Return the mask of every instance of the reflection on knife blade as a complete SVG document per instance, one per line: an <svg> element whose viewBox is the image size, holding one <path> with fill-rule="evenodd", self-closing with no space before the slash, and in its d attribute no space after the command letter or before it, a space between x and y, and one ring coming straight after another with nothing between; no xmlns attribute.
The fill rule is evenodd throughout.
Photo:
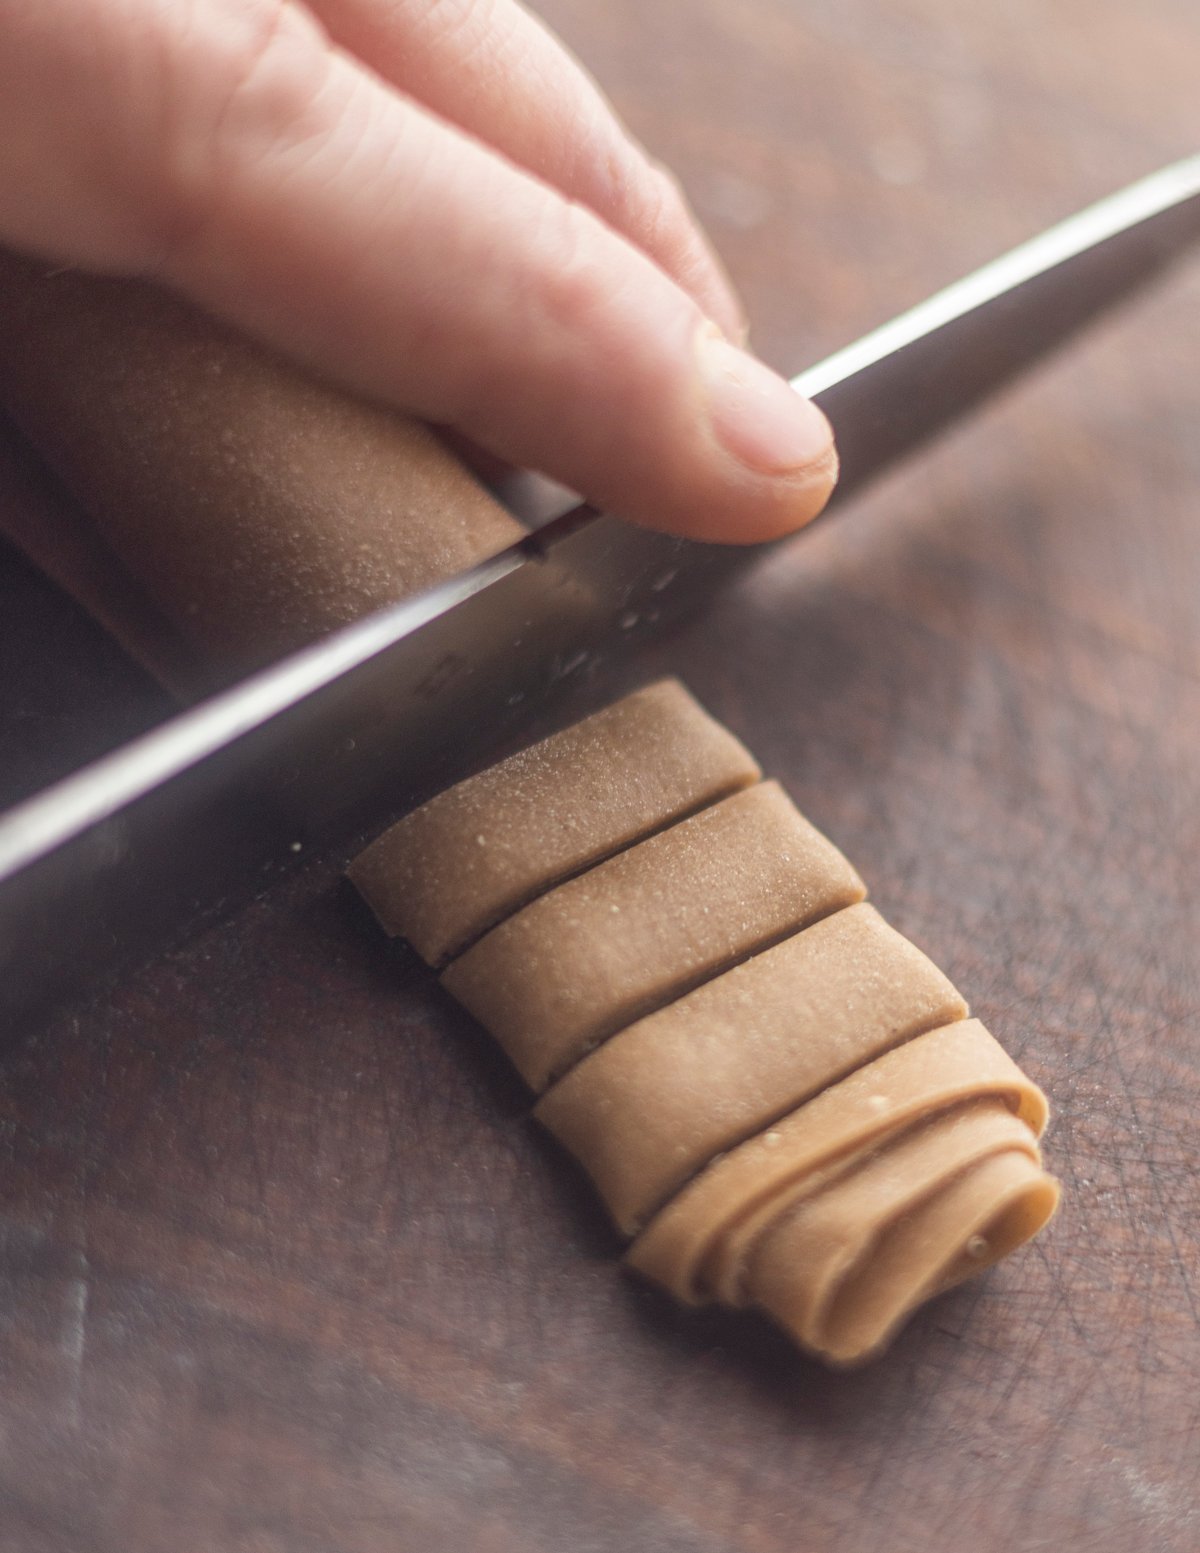
<svg viewBox="0 0 1200 1553"><path fill-rule="evenodd" d="M290 841L335 841L489 762L520 737L570 716L638 642L691 613L759 553L689 542L629 526L581 506L457 578L347 628L162 725L0 817L0 1008L27 1011L150 941L159 941L286 856ZM820 403L835 426L843 464L835 506L1200 240L1200 156L1147 178L1032 240L801 375L795 385Z"/></svg>

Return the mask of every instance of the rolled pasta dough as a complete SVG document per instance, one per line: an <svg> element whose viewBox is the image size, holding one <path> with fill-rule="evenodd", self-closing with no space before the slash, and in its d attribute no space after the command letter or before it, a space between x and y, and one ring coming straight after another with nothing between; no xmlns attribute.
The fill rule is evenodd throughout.
<svg viewBox="0 0 1200 1553"><path fill-rule="evenodd" d="M443 983L491 1030L540 1099L535 1113L588 1169L620 1230L634 1236L627 1264L688 1302L761 1306L801 1344L835 1365L855 1364L879 1350L919 1301L1005 1254L1050 1219L1059 1188L1041 1167L1037 1140L1047 1118L1046 1100L976 1019L949 980L866 903L859 875L735 743L723 742L680 690L653 687L418 809L351 869L388 929L407 933L432 963L468 944L442 973Z"/></svg>

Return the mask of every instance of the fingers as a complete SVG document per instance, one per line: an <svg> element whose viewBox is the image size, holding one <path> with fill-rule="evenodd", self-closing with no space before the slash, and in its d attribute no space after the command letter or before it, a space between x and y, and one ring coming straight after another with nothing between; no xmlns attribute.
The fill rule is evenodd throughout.
<svg viewBox="0 0 1200 1553"><path fill-rule="evenodd" d="M212 305L366 391L450 425L512 462L536 467L632 519L706 537L757 539L798 526L823 503L831 477L828 427L790 389L719 338L692 298L595 216L401 97L342 54L314 59L300 32L284 20L226 98L205 174L192 187L188 241L170 257L168 275Z"/></svg>
<svg viewBox="0 0 1200 1553"><path fill-rule="evenodd" d="M154 93L137 95L145 70L130 68L123 95L89 73L89 61L128 57L106 29L135 15L133 0L43 0L43 15L84 7L104 16L89 35L90 52L43 40L40 80L45 91L71 91L92 102L54 142L53 201L18 213L0 202L0 230L12 240L71 261L156 272L203 305L361 392L448 424L502 458L543 471L630 519L699 537L750 541L789 531L819 511L833 481L833 456L824 419L778 379L720 338L693 297L596 216L392 90L356 61L331 49L307 13L280 0L211 0L188 7L155 7L153 45L139 7L137 48L152 55ZM96 123L106 124L107 144L97 144ZM0 145L7 110L0 90Z"/></svg>
<svg viewBox="0 0 1200 1553"><path fill-rule="evenodd" d="M513 0L309 0L335 40L405 92L573 199L583 203L644 251L694 297L701 309L734 339L743 336L745 319L724 270L696 223L673 176L651 161L625 130L593 80L544 24Z"/></svg>

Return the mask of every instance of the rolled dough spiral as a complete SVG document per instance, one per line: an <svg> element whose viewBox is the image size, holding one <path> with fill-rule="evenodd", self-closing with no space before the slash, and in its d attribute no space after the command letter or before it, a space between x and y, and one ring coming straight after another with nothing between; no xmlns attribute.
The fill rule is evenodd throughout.
<svg viewBox="0 0 1200 1553"><path fill-rule="evenodd" d="M1041 1167L1038 1140L1048 1118L1045 1097L1008 1057L942 973L868 904L858 874L677 682L661 682L435 798L378 839L349 871L391 934L406 937L435 966L452 954L442 982L490 1029L539 1097L535 1114L587 1169L619 1230L632 1238L627 1264L685 1301L761 1306L806 1349L837 1365L857 1364L879 1351L919 1303L1004 1256L1043 1227L1057 1207L1058 1185Z"/></svg>

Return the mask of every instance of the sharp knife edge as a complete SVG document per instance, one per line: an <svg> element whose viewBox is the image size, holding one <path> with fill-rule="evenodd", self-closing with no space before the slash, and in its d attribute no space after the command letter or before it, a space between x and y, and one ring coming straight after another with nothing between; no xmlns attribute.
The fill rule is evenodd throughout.
<svg viewBox="0 0 1200 1553"><path fill-rule="evenodd" d="M278 853L287 834L332 837L421 795L421 779L455 780L490 760L518 730L626 654L634 644L693 610L760 552L692 543L626 525L579 506L508 550L423 594L350 626L161 725L0 815L0 1008L29 1009L79 975L101 967L218 895L234 876ZM1200 155L1152 175L1051 228L794 378L794 387L822 405L837 430L843 466L837 504L1200 241ZM250 800L253 822L238 812Z"/></svg>

